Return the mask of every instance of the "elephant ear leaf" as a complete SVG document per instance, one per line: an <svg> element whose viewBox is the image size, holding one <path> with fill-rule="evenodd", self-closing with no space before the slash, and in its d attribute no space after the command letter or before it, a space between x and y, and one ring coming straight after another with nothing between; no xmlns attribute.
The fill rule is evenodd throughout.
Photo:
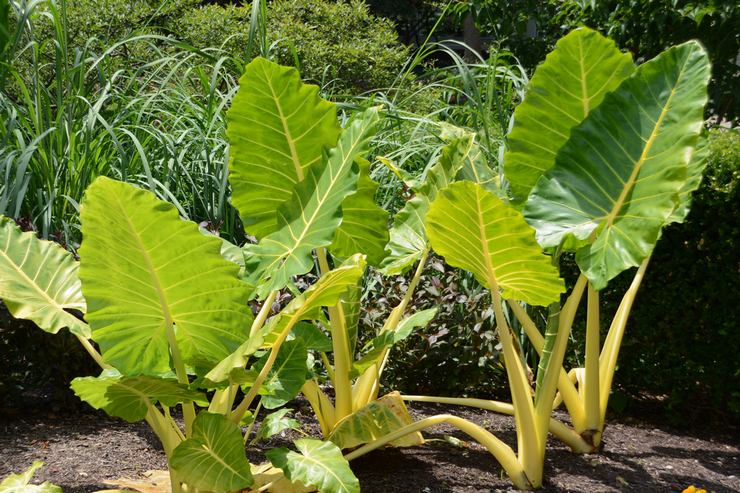
<svg viewBox="0 0 740 493"><path fill-rule="evenodd" d="M294 185L303 180L311 166L321 162L324 150L335 146L340 132L335 105L318 97L318 87L302 83L298 71L293 68L284 67L257 57L248 65L240 83L240 87L227 114L227 134L230 144L229 180L232 187L232 202L239 212L247 232L261 238L280 229L275 210L292 197Z"/></svg>
<svg viewBox="0 0 740 493"><path fill-rule="evenodd" d="M538 239L543 246L556 246L565 240L590 240L575 253L578 265L597 290L605 287L608 281L627 268L637 265L651 253L662 227L676 208L681 190L687 180L687 168L702 128L710 66L705 50L696 42L689 42L670 49L642 65L614 91L576 128L558 154L556 165L541 178L523 209L528 222L537 229Z"/></svg>
<svg viewBox="0 0 740 493"><path fill-rule="evenodd" d="M378 108L370 108L352 119L340 138L337 146L330 151L326 161L311 166L307 178L296 185L290 199L277 209L279 230L261 239L259 244L245 247L250 283L264 282L259 289L259 294L264 295L272 290L282 288L289 283L292 276L304 274L314 267L312 253L315 248L327 247L332 243L335 232L342 220L341 206L345 198L356 191L358 171L355 161L369 150L369 142L374 133L378 118Z"/></svg>
<svg viewBox="0 0 740 493"><path fill-rule="evenodd" d="M692 199L692 193L699 188L704 170L707 164L707 159L709 155L709 143L706 135L702 135L699 140L690 160L687 167L687 177L679 192L679 201L676 208L668 219L666 224L673 223L682 223L686 218L690 210Z"/></svg>
<svg viewBox="0 0 740 493"><path fill-rule="evenodd" d="M356 253L361 253L367 256L368 263L375 266L379 265L385 255L384 248L388 241L388 212L378 206L375 202L375 194L379 185L370 176L370 162L363 158L358 158L359 174L356 193L346 197L342 203L342 221L340 227L336 230L331 249L332 253L341 257L348 257Z"/></svg>
<svg viewBox="0 0 740 493"><path fill-rule="evenodd" d="M82 295L78 271L79 266L72 254L53 242L38 239L33 232L22 232L11 219L0 216L0 298L14 317L32 320L42 329L51 333L55 333L67 326L72 333L85 338L90 338L90 327L85 323L67 310L86 311L86 302Z"/></svg>
<svg viewBox="0 0 740 493"><path fill-rule="evenodd" d="M193 424L192 436L176 447L170 459L170 466L184 482L202 491L223 492L235 492L244 490L253 484L250 464L245 456L243 439L240 428L222 415L201 411Z"/></svg>
<svg viewBox="0 0 740 493"><path fill-rule="evenodd" d="M513 127L507 141L508 149L504 156L504 170L516 202L524 201L540 176L555 164L555 158L559 149L568 140L571 129L581 123L593 108L599 105L607 93L615 89L635 68L630 55L620 52L614 42L594 31L586 28L581 28L573 31L558 41L555 48L537 69L528 85L525 99L515 110Z"/></svg>
<svg viewBox="0 0 740 493"><path fill-rule="evenodd" d="M196 224L181 220L174 206L159 200L151 193L128 184L100 177L87 189L81 213L84 240L80 250L83 291L88 302L88 318L93 330L93 339L100 345L104 359L126 375L167 373L171 370L170 351L178 350L185 364L197 368L211 367L238 347L246 337L252 316L246 305L249 288L237 278L239 266L220 257L221 239L201 235Z"/></svg>
<svg viewBox="0 0 740 493"><path fill-rule="evenodd" d="M340 449L334 443L308 438L294 441L299 453L283 448L277 448L266 452L267 457L274 466L283 470L286 477L293 481L299 481L305 485L310 485L323 493L359 493L360 489L359 481L352 472Z"/></svg>
<svg viewBox="0 0 740 493"><path fill-rule="evenodd" d="M545 306L559 299L560 293L564 291L564 285L550 259L541 250L534 238L534 231L529 227L520 213L478 184L469 182L457 182L445 189L432 204L428 213L426 225L432 247L451 265L472 272L481 284L490 289L501 289L504 298L524 301L530 304Z"/></svg>

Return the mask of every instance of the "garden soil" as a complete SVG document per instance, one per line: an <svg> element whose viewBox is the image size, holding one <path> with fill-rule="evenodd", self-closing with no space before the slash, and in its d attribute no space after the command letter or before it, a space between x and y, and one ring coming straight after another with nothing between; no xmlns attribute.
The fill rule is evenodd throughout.
<svg viewBox="0 0 740 493"><path fill-rule="evenodd" d="M680 492L689 485L705 488L709 492L740 492L740 444L736 430L715 427L698 432L659 425L618 420L607 423L602 453L589 455L574 455L552 437L549 443L543 492ZM146 470L166 469L166 461L155 437L143 423L131 424L99 414L85 413L63 416L42 413L37 415L0 416L0 477L25 469L35 460L42 460L47 464L37 475L35 482L47 480L57 484L67 493L84 493L113 488L102 481L124 477L140 479ZM378 450L354 461L352 465L364 493L408 492L431 493L454 492L509 492L512 487L498 464L485 450L452 427L441 425L426 431L427 444L416 448ZM443 413L454 413L480 424L508 443L516 441L512 418L488 412L447 406L411 404L411 414L417 419ZM304 432L316 433L317 429L305 400L293 402L294 416L306 423ZM263 449L286 444L288 440L299 436L288 434L258 446ZM264 460L259 449L250 451L250 460L257 462Z"/></svg>

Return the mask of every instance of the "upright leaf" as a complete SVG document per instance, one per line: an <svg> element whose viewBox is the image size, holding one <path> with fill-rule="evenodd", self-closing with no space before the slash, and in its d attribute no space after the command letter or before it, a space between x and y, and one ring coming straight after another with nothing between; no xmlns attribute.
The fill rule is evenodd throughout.
<svg viewBox="0 0 740 493"><path fill-rule="evenodd" d="M22 232L11 219L0 216L0 298L14 317L32 320L45 331L55 333L66 326L73 333L86 338L90 338L90 329L86 323L66 310L86 311L86 303L81 291L80 281L78 277L78 265L71 253L55 243L38 239L33 232Z"/></svg>
<svg viewBox="0 0 740 493"><path fill-rule="evenodd" d="M207 399L202 393L191 390L184 385L179 384L176 380L147 376L126 377L118 376L84 377L75 378L72 382L71 386L76 395L96 409L104 409L108 415L122 418L129 422L135 422L144 419L150 406L160 402L167 406L172 407L179 403L186 402L196 402L204 406L208 405Z"/></svg>
<svg viewBox="0 0 740 493"><path fill-rule="evenodd" d="M296 185L291 198L278 208L278 230L262 239L259 244L247 246L247 267L252 283L262 279L261 294L284 287L292 276L307 273L313 266L313 249L330 246L342 219L341 206L345 198L355 192L357 184L357 167L353 165L356 159L366 153L378 119L378 108L371 108L354 118L342 134L336 148L331 150L326 163L319 163L311 167L305 180Z"/></svg>
<svg viewBox="0 0 740 493"><path fill-rule="evenodd" d="M185 483L202 491L222 492L226 493L240 491L252 485L253 481L250 465L245 456L243 439L239 427L222 415L201 411L194 422L192 436L176 447L170 459L170 466Z"/></svg>
<svg viewBox="0 0 740 493"><path fill-rule="evenodd" d="M294 481L297 480L306 485L311 485L323 493L359 493L360 489L359 481L352 472L340 449L333 442L324 442L320 440L306 438L294 441L296 446L300 453L293 452L285 448L270 449L266 454L271 463L284 471L286 477Z"/></svg>
<svg viewBox="0 0 740 493"><path fill-rule="evenodd" d="M390 233L390 240L386 248L388 253L381 265L382 272L387 275L396 275L404 272L418 261L428 248L427 236L425 231L424 222L430 204L440 191L454 181L456 176L471 158L477 156L480 151L474 140L473 134L465 133L452 138L449 144L444 147L437 163L428 171L424 181L415 194L396 215Z"/></svg>
<svg viewBox="0 0 740 493"><path fill-rule="evenodd" d="M520 300L531 304L544 306L558 299L564 287L556 269L534 240L534 232L526 223L520 213L477 184L466 182L456 182L441 192L430 208L426 225L432 247L451 265L472 272L480 283L490 289L502 289L504 298Z"/></svg>
<svg viewBox="0 0 740 493"><path fill-rule="evenodd" d="M369 264L377 266L381 262L385 255L384 249L389 240L388 231L388 212L378 206L375 202L375 194L379 185L370 176L370 162L361 158L358 160L359 170L359 176L357 184L357 191L345 198L342 204L342 221L335 234L331 249L332 253L341 257L348 257L356 253L366 254Z"/></svg>
<svg viewBox="0 0 740 493"><path fill-rule="evenodd" d="M281 229L275 211L292 196L294 186L304 179L312 165L321 163L323 150L335 146L340 130L337 120L335 105L318 97L318 86L303 84L296 69L281 66L261 58L257 58L248 65L240 83L240 87L227 114L227 134L230 144L229 180L232 187L232 202L239 212L247 232L261 238Z"/></svg>
<svg viewBox="0 0 740 493"><path fill-rule="evenodd" d="M174 206L159 200L152 193L101 176L88 188L81 212L84 240L80 250L83 291L88 301L88 319L93 329L93 338L100 345L104 358L125 375L168 373L171 367L168 331L172 331L185 363L197 367L211 366L235 350L244 339L251 322L251 313L246 305L248 288L236 278L239 266L220 257L221 239L201 235L196 224L181 220Z"/></svg>
<svg viewBox="0 0 740 493"><path fill-rule="evenodd" d="M686 218L689 212L692 200L692 193L699 188L704 170L707 164L707 158L709 155L709 142L707 136L703 135L700 138L688 163L686 180L679 191L679 197L678 204L676 208L668 219L666 223L682 223Z"/></svg>
<svg viewBox="0 0 740 493"><path fill-rule="evenodd" d="M526 97L514 112L514 125L507 140L508 150L504 156L504 169L513 194L518 201L524 201L540 176L554 165L557 152L569 138L571 129L580 124L592 109L597 107L607 93L613 90L635 70L630 55L619 51L613 41L588 28L581 28L573 31L558 41L555 48L537 69L527 87Z"/></svg>
<svg viewBox="0 0 740 493"><path fill-rule="evenodd" d="M555 246L565 239L589 240L593 242L577 250L576 261L596 289L603 289L608 281L627 268L638 265L653 249L661 228L677 206L680 191L686 182L687 168L702 127L710 69L706 51L696 42L689 42L670 49L642 65L598 106L581 125L572 131L571 137L559 152L556 165L540 179L524 209L527 220L538 230L538 239L543 246Z"/></svg>

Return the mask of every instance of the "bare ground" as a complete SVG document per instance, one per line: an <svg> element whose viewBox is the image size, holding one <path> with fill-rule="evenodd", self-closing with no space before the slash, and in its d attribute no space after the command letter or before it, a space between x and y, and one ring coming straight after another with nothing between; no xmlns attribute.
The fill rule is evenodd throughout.
<svg viewBox="0 0 740 493"><path fill-rule="evenodd" d="M610 422L604 434L604 447L600 454L577 456L552 438L549 443L543 492L679 492L691 484L713 492L740 492L740 446L736 430L716 427L698 432L623 420ZM37 476L38 481L47 480L60 485L66 493L85 493L107 488L101 481L123 477L136 477L146 470L166 468L166 460L154 436L143 423L131 424L109 418L103 414L80 413L70 416L41 414L0 418L0 477L26 468L35 460L43 460L47 465ZM488 492L511 491L511 486L496 462L485 450L451 427L442 424L424 434L430 440L425 446L409 449L388 449L376 451L354 461L352 466L361 483L363 492ZM514 443L515 437L512 418L484 411L433 405L414 404L410 408L415 419L450 412L467 418L485 427L508 443ZM296 418L307 423L305 431L316 432L305 403L296 402ZM250 461L260 461L260 450L250 450ZM285 436L261 447L285 443Z"/></svg>

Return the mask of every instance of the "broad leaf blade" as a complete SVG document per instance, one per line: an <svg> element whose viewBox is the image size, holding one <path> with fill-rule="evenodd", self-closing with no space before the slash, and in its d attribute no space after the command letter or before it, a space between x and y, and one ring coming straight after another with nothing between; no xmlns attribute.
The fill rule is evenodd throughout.
<svg viewBox="0 0 740 493"><path fill-rule="evenodd" d="M38 239L33 232L22 232L11 219L0 216L0 297L14 317L32 320L45 331L55 333L66 326L73 333L86 338L90 338L90 327L66 310L86 311L86 302L82 295L78 271L79 265L71 254L55 243Z"/></svg>
<svg viewBox="0 0 740 493"><path fill-rule="evenodd" d="M228 123L227 134L230 144L229 180L233 190L232 201L239 212L247 232L261 238L280 229L275 211L292 196L294 185L303 180L312 165L320 164L324 150L335 146L340 131L335 105L318 97L318 86L302 84L297 70L279 65L257 57L247 67L244 75L240 80L240 87L227 114Z"/></svg>
<svg viewBox="0 0 740 493"><path fill-rule="evenodd" d="M245 456L243 439L239 427L220 414L200 412L193 424L192 437L179 444L170 458L170 466L185 483L200 490L218 492L230 492L241 491L253 484L250 465Z"/></svg>
<svg viewBox="0 0 740 493"><path fill-rule="evenodd" d="M638 265L653 249L660 230L676 207L680 191L686 182L688 163L701 131L710 67L705 51L697 42L690 42L672 48L642 65L598 106L581 125L573 130L570 138L557 155L557 164L540 179L524 209L527 220L538 230L538 239L543 246L555 246L568 237L594 242L579 249L576 256L577 263L596 289L603 289L608 281L627 268Z"/></svg>
<svg viewBox="0 0 740 493"><path fill-rule="evenodd" d="M96 409L104 409L108 415L122 418L129 422L141 421L146 416L148 407L160 402L167 406L172 407L179 403L186 402L196 402L200 405L208 406L208 402L204 394L189 389L175 380L147 376L125 377L120 376L114 377L102 376L104 377L78 377L73 380L71 386L76 395Z"/></svg>
<svg viewBox="0 0 740 493"><path fill-rule="evenodd" d="M520 300L531 304L544 306L558 299L564 288L563 282L547 256L542 253L534 238L534 232L526 223L520 213L477 184L466 182L458 182L443 190L430 208L427 218L427 229L432 246L450 265L468 270L473 273L480 283L490 289L502 289L504 298Z"/></svg>
<svg viewBox="0 0 740 493"><path fill-rule="evenodd" d="M613 41L590 29L581 28L573 31L558 41L555 48L537 69L527 87L526 97L514 112L514 125L507 140L508 150L504 156L504 170L516 201L524 201L540 176L554 165L557 152L569 138L571 129L580 124L592 109L597 107L607 93L613 90L635 70L630 54L620 52Z"/></svg>
<svg viewBox="0 0 740 493"><path fill-rule="evenodd" d="M673 223L682 223L686 218L690 210L692 199L692 193L699 188L704 170L707 164L707 159L710 151L708 138L703 134L698 142L687 167L687 177L683 185L679 191L679 204L668 219L666 224Z"/></svg>
<svg viewBox="0 0 740 493"><path fill-rule="evenodd" d="M473 134L465 132L454 138L444 147L437 163L429 169L424 181L415 194L396 215L390 233L390 240L386 248L388 253L381 265L382 271L385 275L394 275L403 273L417 262L428 248L428 243L424 223L429 206L439 192L455 180L456 176L470 160L479 155L480 150L475 143Z"/></svg>
<svg viewBox="0 0 740 493"><path fill-rule="evenodd" d="M342 221L335 234L331 249L332 253L340 257L348 257L356 253L361 253L367 256L368 263L375 266L379 265L385 255L385 246L389 241L388 228L388 213L374 202L378 184L370 176L370 162L364 159L358 159L359 175L356 192L345 198L342 204Z"/></svg>
<svg viewBox="0 0 740 493"><path fill-rule="evenodd" d="M260 428L255 437L255 441L267 439L284 431L290 429L298 430L301 426L300 422L293 418L286 416L293 410L288 408L284 408L267 415L260 424Z"/></svg>
<svg viewBox="0 0 740 493"><path fill-rule="evenodd" d="M329 440L335 444L341 449L353 448L379 439L413 422L403 401L398 392L392 392L376 400L340 421L329 436ZM390 444L399 447L404 447L420 445L424 443L421 433L417 432L406 435Z"/></svg>
<svg viewBox="0 0 740 493"><path fill-rule="evenodd" d="M262 405L267 409L274 409L283 405L296 397L309 375L307 365L307 352L305 344L302 340L297 339L290 341L284 342L280 347L277 357L265 380L262 385L265 395L261 399ZM262 370L268 355L261 359L253 369L258 372Z"/></svg>
<svg viewBox="0 0 740 493"><path fill-rule="evenodd" d="M278 225L280 229L262 239L259 244L247 246L247 269L250 274L250 281L255 283L261 279L265 280L259 292L265 294L274 289L279 289L287 285L292 276L307 273L313 266L313 249L330 246L342 219L341 206L345 198L355 192L357 184L357 168L354 164L356 159L366 153L378 119L378 108L371 108L351 120L341 137L336 148L331 150L326 162L311 167L305 180L297 184L290 199L278 209Z"/></svg>
<svg viewBox="0 0 740 493"><path fill-rule="evenodd" d="M306 485L311 485L323 493L359 493L360 489L359 482L352 472L341 451L335 444L314 439L301 439L294 442L300 453L294 452L284 448L279 448L268 451L266 454L271 463L284 471L286 477L292 480L297 480Z"/></svg>
<svg viewBox="0 0 740 493"><path fill-rule="evenodd" d="M174 206L156 199L152 193L101 176L88 188L81 212L84 240L80 250L83 291L88 301L88 319L93 329L93 337L100 345L104 358L124 374L161 374L170 371L170 355L167 337L168 321L174 323L177 344L186 364L196 367L209 367L234 351L244 339L251 321L251 312L246 305L249 288L236 277L239 267L220 256L221 239L201 235L196 224L181 220Z"/></svg>

